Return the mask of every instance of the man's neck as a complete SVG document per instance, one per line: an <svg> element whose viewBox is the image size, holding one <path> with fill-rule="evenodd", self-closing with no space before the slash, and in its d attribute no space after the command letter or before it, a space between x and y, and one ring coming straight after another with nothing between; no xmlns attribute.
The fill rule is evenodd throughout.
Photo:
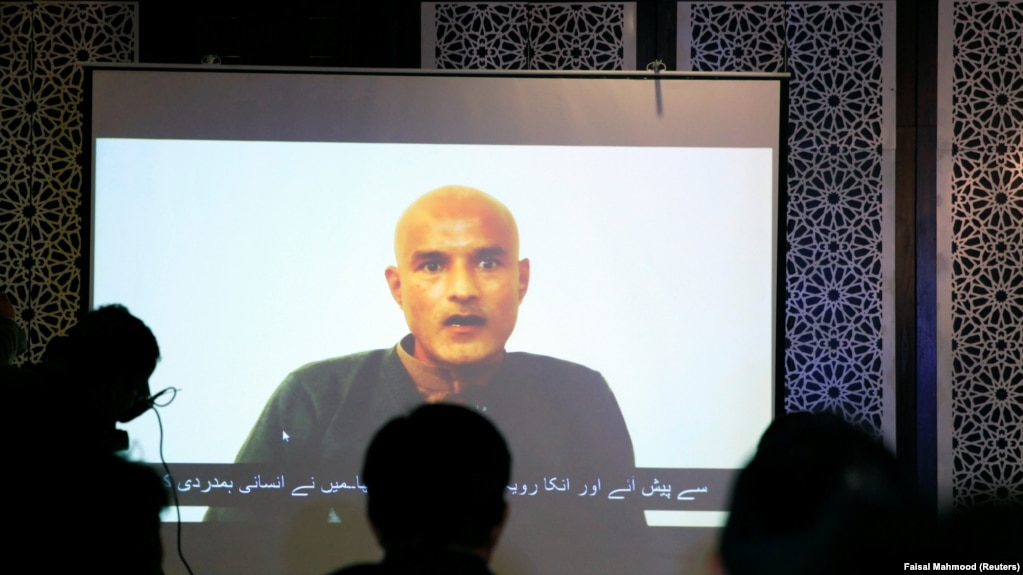
<svg viewBox="0 0 1023 575"><path fill-rule="evenodd" d="M397 347L398 356L417 388L428 402L439 402L461 393L468 388L483 386L490 382L499 369L504 357L503 353L495 359L473 364L446 366L431 365L414 358L415 338L410 334L401 340Z"/></svg>

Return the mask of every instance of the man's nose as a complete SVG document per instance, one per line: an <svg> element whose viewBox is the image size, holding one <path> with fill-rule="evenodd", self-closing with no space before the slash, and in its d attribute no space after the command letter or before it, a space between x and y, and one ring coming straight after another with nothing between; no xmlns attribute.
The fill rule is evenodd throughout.
<svg viewBox="0 0 1023 575"><path fill-rule="evenodd" d="M477 298L479 294L477 283L477 279L473 269L467 265L455 265L452 269L449 275L449 295L452 300L457 301L467 301Z"/></svg>

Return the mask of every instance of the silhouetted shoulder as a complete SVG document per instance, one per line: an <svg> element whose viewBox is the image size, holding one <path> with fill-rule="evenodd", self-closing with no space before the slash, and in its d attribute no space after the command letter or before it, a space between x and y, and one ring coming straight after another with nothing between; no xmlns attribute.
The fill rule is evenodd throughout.
<svg viewBox="0 0 1023 575"><path fill-rule="evenodd" d="M413 551L403 550L387 552L382 562L375 564L364 563L343 568L333 572L329 575L493 575L485 561L478 556L460 551L453 551L443 548L427 548Z"/></svg>

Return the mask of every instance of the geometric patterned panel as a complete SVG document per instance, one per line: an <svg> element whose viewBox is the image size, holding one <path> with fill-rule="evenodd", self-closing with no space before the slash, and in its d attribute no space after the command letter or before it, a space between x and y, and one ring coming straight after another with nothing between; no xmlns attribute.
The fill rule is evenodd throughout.
<svg viewBox="0 0 1023 575"><path fill-rule="evenodd" d="M531 69L544 70L623 70L624 8L623 4L591 4L577 5L555 4L529 4Z"/></svg>
<svg viewBox="0 0 1023 575"><path fill-rule="evenodd" d="M760 72L779 72L784 70L785 44L785 7L778 3L755 4L729 3L713 4L692 4L691 29L692 43L690 47L693 69L699 71Z"/></svg>
<svg viewBox="0 0 1023 575"><path fill-rule="evenodd" d="M435 7L436 46L435 51L436 67L442 69L526 69L529 42L527 5L523 3L505 4L442 4Z"/></svg>
<svg viewBox="0 0 1023 575"><path fill-rule="evenodd" d="M952 244L952 414L953 504L959 507L1008 502L1023 503L1023 262L1023 21L1023 3L999 2L954 2L952 14L952 175L951 190Z"/></svg>
<svg viewBox="0 0 1023 575"><path fill-rule="evenodd" d="M708 3L690 4L692 70L784 72L785 46L788 42L789 99L787 239L785 325L785 407L787 411L832 411L881 434L884 378L882 347L882 280L883 116L883 94L883 32L895 22L885 22L883 3ZM888 54L889 66L894 62L894 54Z"/></svg>
<svg viewBox="0 0 1023 575"><path fill-rule="evenodd" d="M136 5L132 3L0 3L0 86L4 95L0 108L0 160L3 164L0 185L0 256L3 262L0 285L8 293L29 336L29 352L22 360L37 360L51 338L66 331L76 321L80 306L83 230L80 216L82 184L82 72L79 62L132 62L136 60Z"/></svg>
<svg viewBox="0 0 1023 575"><path fill-rule="evenodd" d="M7 292L17 311L19 323L26 329L32 318L24 313L29 296L30 275L33 264L31 258L31 223L35 210L29 185L34 158L32 151L31 119L35 112L35 104L23 95L32 91L31 76L30 40L32 33L30 4L0 4L0 105L0 290Z"/></svg>
<svg viewBox="0 0 1023 575"><path fill-rule="evenodd" d="M625 4L558 4L490 3L485 4L435 4L434 9L434 25L435 31L434 64L438 69L523 69L546 70L624 70Z"/></svg>

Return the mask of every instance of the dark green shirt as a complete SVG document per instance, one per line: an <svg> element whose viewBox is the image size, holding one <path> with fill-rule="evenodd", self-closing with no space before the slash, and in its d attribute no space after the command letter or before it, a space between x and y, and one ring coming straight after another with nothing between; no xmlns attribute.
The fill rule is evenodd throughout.
<svg viewBox="0 0 1023 575"><path fill-rule="evenodd" d="M610 388L600 373L576 364L544 356L522 353L507 353L495 377L486 385L469 387L445 400L477 408L491 419L507 439L513 455L513 482L542 482L544 478L570 478L578 482L592 482L595 477L616 478L634 466L632 444L621 412ZM397 414L408 412L424 400L393 348L345 356L309 364L290 374L273 394L237 457L237 462L279 463L286 467L325 466L336 472L358 473L365 449L376 430Z"/></svg>

